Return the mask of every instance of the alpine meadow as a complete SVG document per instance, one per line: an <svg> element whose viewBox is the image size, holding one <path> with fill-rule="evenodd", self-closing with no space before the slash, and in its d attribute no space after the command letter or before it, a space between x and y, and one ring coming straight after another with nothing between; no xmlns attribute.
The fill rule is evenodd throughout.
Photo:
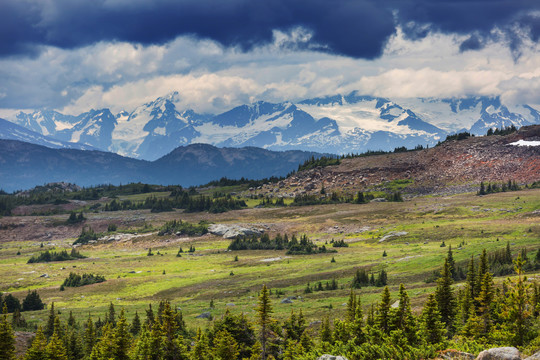
<svg viewBox="0 0 540 360"><path fill-rule="evenodd" d="M540 2L496 0L473 2L406 0L311 0L170 1L2 0L0 8L0 360L540 360Z"/></svg>

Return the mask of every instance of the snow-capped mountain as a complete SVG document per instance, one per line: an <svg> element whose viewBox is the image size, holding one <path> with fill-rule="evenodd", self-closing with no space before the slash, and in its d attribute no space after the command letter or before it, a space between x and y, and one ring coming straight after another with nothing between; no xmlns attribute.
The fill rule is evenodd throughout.
<svg viewBox="0 0 540 360"><path fill-rule="evenodd" d="M0 118L0 139L9 140L16 140L43 146L51 148L62 149L94 150L96 149L91 146L77 143L64 142L52 137L45 136L39 133L35 132L6 120Z"/></svg>
<svg viewBox="0 0 540 360"><path fill-rule="evenodd" d="M456 99L388 99L361 95L356 92L345 95L338 95L308 99L296 103L286 102L274 104L262 101L237 107L218 115L198 114L192 110L177 109L175 105L181 95L175 92L138 107L132 112L111 113L108 109L94 110L75 116L64 115L53 111L37 111L31 114L18 113L15 122L27 128L64 141L85 144L126 156L155 161L179 146L197 143L204 143L222 147L237 147L252 146L275 150L296 149L329 153L356 153L368 150L392 150L399 146L433 145L450 133L466 130L478 135L484 135L489 128L502 127L511 125L520 126L540 123L540 112L529 105L509 106L502 104L499 98L475 97Z"/></svg>

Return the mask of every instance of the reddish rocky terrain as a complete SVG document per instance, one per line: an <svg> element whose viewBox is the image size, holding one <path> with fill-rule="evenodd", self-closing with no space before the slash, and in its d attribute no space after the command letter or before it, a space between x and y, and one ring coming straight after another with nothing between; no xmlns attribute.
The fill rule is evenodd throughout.
<svg viewBox="0 0 540 360"><path fill-rule="evenodd" d="M384 189L384 184L392 180L407 179L413 180L406 192L423 194L430 193L470 191L477 188L480 182L499 182L511 180L521 184L531 183L540 180L540 146L516 146L510 144L519 140L540 141L540 126L522 127L518 132L505 136L493 136L473 137L463 140L447 141L433 148L423 150L355 158L342 160L340 165L312 169L298 173L279 183L277 189L273 183L252 192L278 195L293 196L299 194L319 192L323 186L328 191L338 190L348 192L365 191L371 189Z"/></svg>

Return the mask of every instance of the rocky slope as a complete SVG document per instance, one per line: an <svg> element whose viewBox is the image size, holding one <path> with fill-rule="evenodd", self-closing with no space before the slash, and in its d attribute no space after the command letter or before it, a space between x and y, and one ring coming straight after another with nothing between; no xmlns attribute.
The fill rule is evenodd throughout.
<svg viewBox="0 0 540 360"><path fill-rule="evenodd" d="M474 137L458 141L457 140L445 142L436 147L424 150L356 158L342 160L340 165L317 168L295 174L278 184L277 191L272 184L257 191L275 196L294 196L300 194L318 194L323 186L328 191L338 191L347 192L366 191L376 188L383 188L394 180L409 179L407 193L427 193L470 190L476 188L481 181L489 182L514 180L519 183L530 183L540 180L540 126L527 126L510 135L504 136Z"/></svg>

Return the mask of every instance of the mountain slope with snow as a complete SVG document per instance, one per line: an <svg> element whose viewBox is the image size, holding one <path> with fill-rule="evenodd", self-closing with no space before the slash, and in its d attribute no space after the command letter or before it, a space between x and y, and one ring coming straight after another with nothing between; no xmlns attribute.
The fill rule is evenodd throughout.
<svg viewBox="0 0 540 360"><path fill-rule="evenodd" d="M404 146L410 148L420 145L434 145L451 133L466 130L478 135L484 135L489 128L499 128L513 125L517 127L540 123L540 112L530 105L506 106L499 98L481 97L471 97L458 99L389 99L362 95L355 91L348 94L308 99L298 102L269 103L262 101L237 107L218 115L199 114L191 110L176 109L180 95L175 92L140 106L130 113L124 112L113 114L107 109L93 110L77 116L64 115L53 111L37 111L31 114L19 113L14 121L20 125L37 132L65 141L85 144L125 156L154 161L178 147L196 143L204 143L222 147L258 147L273 150L289 150L294 149L338 154L363 152L367 150L390 150Z"/></svg>

